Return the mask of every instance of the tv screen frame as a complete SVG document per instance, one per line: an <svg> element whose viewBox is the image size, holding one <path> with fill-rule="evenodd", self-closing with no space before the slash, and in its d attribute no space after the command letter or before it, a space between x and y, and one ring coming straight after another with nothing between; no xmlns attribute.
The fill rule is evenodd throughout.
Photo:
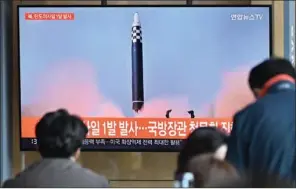
<svg viewBox="0 0 296 189"><path fill-rule="evenodd" d="M21 68L20 55L20 21L19 16L21 8L35 8L33 7L40 8L72 8L76 7L91 8L95 7L104 8L112 8L116 7L116 8L139 7L162 7L160 8L173 7L178 8L187 7L191 8L198 7L229 7L233 8L240 7L246 8L250 7L255 8L260 7L264 8L268 8L269 14L269 56L273 56L273 25L272 21L273 21L272 17L273 13L271 5L84 5L27 5L17 5L17 22L18 26L17 30L18 60L17 62L19 83L18 87L19 91L19 100L18 98L19 106L19 127L20 151L37 151L37 139L32 139L35 146L30 148L25 148L22 142L25 139L21 137L22 123L22 115L21 92L22 94L21 85L21 71L20 66ZM121 152L178 152L182 146L180 144L179 147L174 149L163 147L159 148L147 149L134 148L116 149L86 149L82 148L82 151L98 151Z"/></svg>

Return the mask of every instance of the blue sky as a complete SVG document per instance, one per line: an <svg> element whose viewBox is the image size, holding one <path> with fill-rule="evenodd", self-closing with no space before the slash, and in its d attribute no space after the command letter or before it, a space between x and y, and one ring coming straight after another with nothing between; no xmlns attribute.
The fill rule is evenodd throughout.
<svg viewBox="0 0 296 189"><path fill-rule="evenodd" d="M109 97L119 105L127 115L131 114L131 46L130 35L133 16L135 12L139 13L143 30L144 68L145 98L149 99L163 95L187 95L191 104L196 107L207 101L213 99L220 85L222 74L242 66L250 66L269 56L269 13L268 8L262 7L208 7L174 8L155 7L147 8L136 7L124 8L116 7L102 8L98 7L80 8L28 8L22 7L19 12L21 77L21 95L22 105L31 103L35 88L32 81L36 80L36 73L50 63L76 58L91 62L98 71L98 84L104 95ZM24 16L25 12L73 12L75 16L75 21L25 21ZM256 14L263 14L263 19L255 21L231 21L231 14ZM107 86L117 86L111 89Z"/></svg>

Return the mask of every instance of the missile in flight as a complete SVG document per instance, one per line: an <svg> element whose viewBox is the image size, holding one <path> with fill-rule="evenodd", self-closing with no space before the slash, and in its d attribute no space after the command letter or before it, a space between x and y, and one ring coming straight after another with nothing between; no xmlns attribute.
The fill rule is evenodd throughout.
<svg viewBox="0 0 296 189"><path fill-rule="evenodd" d="M131 52L132 62L132 109L136 112L138 112L143 108L144 104L144 91L143 70L143 51L142 36L142 32L141 25L138 12L134 14L134 15L132 27L132 32L131 36L132 44Z"/></svg>

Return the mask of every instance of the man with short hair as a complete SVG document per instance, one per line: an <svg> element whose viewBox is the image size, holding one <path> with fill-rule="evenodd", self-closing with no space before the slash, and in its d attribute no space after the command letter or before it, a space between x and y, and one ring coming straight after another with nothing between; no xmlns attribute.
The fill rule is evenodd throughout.
<svg viewBox="0 0 296 189"><path fill-rule="evenodd" d="M295 143L295 83L296 74L292 65L288 60L277 58L273 58L264 61L252 69L249 75L249 85L253 93L257 100L234 115L233 126L230 137L228 139L228 149L227 160L231 162L239 171L254 171L263 172L267 174L277 175L284 179L296 179L295 150L296 150Z"/></svg>
<svg viewBox="0 0 296 189"><path fill-rule="evenodd" d="M14 178L5 182L3 187L12 188L49 188L53 187L58 188L69 187L73 188L78 187L98 187L96 188L104 187L108 187L108 182L106 178L80 166L76 161L79 157L83 139L85 138L88 131L87 127L79 117L70 114L65 110L60 109L56 111L45 114L39 122L37 123L35 131L38 143L38 149L42 158L40 161L30 166Z"/></svg>

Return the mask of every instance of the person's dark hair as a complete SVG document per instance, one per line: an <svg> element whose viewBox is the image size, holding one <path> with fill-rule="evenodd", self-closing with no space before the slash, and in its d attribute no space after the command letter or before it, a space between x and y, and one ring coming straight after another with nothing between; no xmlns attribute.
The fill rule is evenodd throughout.
<svg viewBox="0 0 296 189"><path fill-rule="evenodd" d="M188 161L188 163L185 168L183 173L179 175L179 178L175 180L176 187L192 187L196 188L211 187L217 187L225 185L224 181L229 180L227 181L237 182L240 178L240 176L234 167L220 157L216 156L217 152L214 153L202 154L194 157ZM240 182L236 183L237 184L244 185Z"/></svg>
<svg viewBox="0 0 296 189"><path fill-rule="evenodd" d="M195 188L204 187L209 187L210 184L215 182L218 183L223 181L224 180L229 180L236 179L240 178L239 174L233 166L224 160L221 160L214 157L213 154L205 154L194 157L190 160L187 166L188 166L186 172L192 172L194 176L194 180L193 184Z"/></svg>
<svg viewBox="0 0 296 189"><path fill-rule="evenodd" d="M214 179L207 181L209 182L204 183L203 187L210 188L295 188L292 181L284 179L282 179L279 177L275 175L267 174L260 171L253 170L252 172L246 173L243 174L238 177L234 176L221 179Z"/></svg>
<svg viewBox="0 0 296 189"><path fill-rule="evenodd" d="M38 144L38 149L42 157L49 158L68 158L72 156L82 145L83 140L86 136L88 130L86 126L83 122L78 116L69 114L66 110L60 108L59 110L47 113L43 116L36 126L35 133L37 138Z"/></svg>
<svg viewBox="0 0 296 189"><path fill-rule="evenodd" d="M194 130L183 143L183 146L178 156L177 161L177 168L176 173L175 171L176 177L179 173L183 172L186 165L191 158L197 155L205 153L214 153L217 149L219 147L226 142L227 135L225 133L214 127L202 127Z"/></svg>
<svg viewBox="0 0 296 189"><path fill-rule="evenodd" d="M219 180L213 180L205 184L204 187L209 188L296 188L293 184L293 182L283 179L281 179L278 177L266 174L260 174L256 173L253 175L246 175L248 174L243 175L238 178L230 178Z"/></svg>
<svg viewBox="0 0 296 189"><path fill-rule="evenodd" d="M252 186L247 177L243 176L238 177L240 178L234 177L229 177L224 179L216 180L212 180L207 183L202 187L207 188L251 188Z"/></svg>
<svg viewBox="0 0 296 189"><path fill-rule="evenodd" d="M295 69L289 60L288 60L281 58L272 58L265 60L251 69L249 76L249 85L251 89L258 88L262 88L267 81L276 76L281 74L285 74L290 76L295 79L296 79L296 74Z"/></svg>

